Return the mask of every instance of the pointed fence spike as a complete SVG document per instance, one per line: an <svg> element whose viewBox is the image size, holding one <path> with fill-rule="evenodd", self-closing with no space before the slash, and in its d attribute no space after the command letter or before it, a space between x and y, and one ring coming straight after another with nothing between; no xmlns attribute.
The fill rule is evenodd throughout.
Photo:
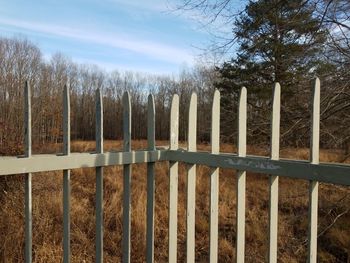
<svg viewBox="0 0 350 263"><path fill-rule="evenodd" d="M130 254L131 246L130 242L131 230L131 165L126 163L123 167L123 239L122 244L123 250L123 263L130 263ZM123 152L131 152L131 106L130 95L128 91L125 91L123 97Z"/></svg>
<svg viewBox="0 0 350 263"><path fill-rule="evenodd" d="M32 263L32 176L30 172L25 175L25 263ZM32 141L31 118L31 90L28 82L26 80L24 90L24 129L25 137L24 135L25 141L25 157L31 157L32 153Z"/></svg>
<svg viewBox="0 0 350 263"><path fill-rule="evenodd" d="M70 191L71 193L70 184L70 170L63 170L63 263L69 263L70 261L70 203ZM70 155L70 102L69 89L67 84L64 88L63 99L63 155Z"/></svg>
<svg viewBox="0 0 350 263"><path fill-rule="evenodd" d="M131 151L131 106L130 93L127 91L125 91L123 97L123 144L124 142L123 149L125 151Z"/></svg>
<svg viewBox="0 0 350 263"><path fill-rule="evenodd" d="M190 164L192 165L187 165L187 207L186 211L187 215L186 229L187 229L186 247L187 253L187 263L195 263L195 211L196 205L195 201L196 191L196 165ZM189 109L188 126L188 151L196 152L196 148L197 140L196 138L197 134L197 95L193 92L191 96Z"/></svg>
<svg viewBox="0 0 350 263"><path fill-rule="evenodd" d="M219 187L219 168L213 166L210 176L210 238L210 263L216 263L218 259L218 219ZM212 111L211 134L211 153L215 154L219 154L220 140L220 92L217 90L215 90L212 105Z"/></svg>
<svg viewBox="0 0 350 263"><path fill-rule="evenodd" d="M309 213L308 248L308 263L317 263L317 235L318 213L318 189L319 185L318 181L310 181L309 186ZM320 81L317 77L314 84L312 99L312 111L311 128L310 159L311 164L319 164L319 145L320 123Z"/></svg>
<svg viewBox="0 0 350 263"><path fill-rule="evenodd" d="M269 263L277 263L277 244L278 222L278 184L279 178L278 176L270 175L269 178L269 255ZM276 83L273 90L272 114L271 129L271 160L279 160L279 152L280 130L280 103L281 89L279 83Z"/></svg>
<svg viewBox="0 0 350 263"><path fill-rule="evenodd" d="M169 172L169 227L169 238L168 247L169 263L177 263L177 218L178 196L178 162L170 161L169 163L170 167ZM177 150L178 148L179 117L179 97L176 93L172 99L171 109L170 116L170 150Z"/></svg>
<svg viewBox="0 0 350 263"><path fill-rule="evenodd" d="M70 126L70 99L69 88L66 84L64 87L63 98L63 152L65 155L69 155L70 153L70 131L71 133Z"/></svg>
<svg viewBox="0 0 350 263"><path fill-rule="evenodd" d="M25 82L24 93L24 127L25 137L24 135L25 141L25 156L29 158L32 154L32 137L31 118L32 120L31 111L31 89L28 81Z"/></svg>
<svg viewBox="0 0 350 263"><path fill-rule="evenodd" d="M147 263L154 263L154 213L155 191L155 162L147 162L147 222L146 245L146 257ZM155 111L154 98L151 93L148 97L147 123L147 125L148 150L152 151L156 150L155 145Z"/></svg>
<svg viewBox="0 0 350 263"><path fill-rule="evenodd" d="M96 152L99 153L103 153L103 101L102 94L100 89L97 89L96 92Z"/></svg>
<svg viewBox="0 0 350 263"><path fill-rule="evenodd" d="M217 90L215 90L212 105L212 109L211 134L211 152L215 154L219 153L220 139L220 92Z"/></svg>
<svg viewBox="0 0 350 263"><path fill-rule="evenodd" d="M155 110L154 97L151 93L148 97L148 102L147 121L148 124L147 129L148 147L149 150L155 150Z"/></svg>
<svg viewBox="0 0 350 263"><path fill-rule="evenodd" d="M103 167L96 167L96 262L99 263L103 262ZM100 89L97 89L96 92L96 154L103 153L103 102L102 95Z"/></svg>
<svg viewBox="0 0 350 263"><path fill-rule="evenodd" d="M174 94L172 100L171 106L170 127L170 149L173 150L178 148L178 139L179 119L179 96L176 94Z"/></svg>
<svg viewBox="0 0 350 263"><path fill-rule="evenodd" d="M236 254L236 262L240 263L245 261L245 216L246 182L246 171L239 170L237 173L237 189L236 193L237 207L237 223L236 221L237 227L236 226L237 231ZM247 115L247 91L245 87L241 87L239 98L238 113L238 156L242 157L246 157L246 137Z"/></svg>

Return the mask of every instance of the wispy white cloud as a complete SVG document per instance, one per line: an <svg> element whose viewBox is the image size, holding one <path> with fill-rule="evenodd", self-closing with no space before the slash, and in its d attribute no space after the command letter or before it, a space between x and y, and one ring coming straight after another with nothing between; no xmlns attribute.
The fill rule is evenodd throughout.
<svg viewBox="0 0 350 263"><path fill-rule="evenodd" d="M131 8L134 10L137 9L145 11L145 10L149 11L164 12L168 10L169 5L168 1L160 0L154 0L140 1L120 0L109 0L109 2L114 3L120 6L121 5L126 7Z"/></svg>
<svg viewBox="0 0 350 263"><path fill-rule="evenodd" d="M4 18L0 18L0 24L19 28L35 32L62 38L66 38L110 47L129 51L141 54L162 61L179 64L185 62L192 64L193 60L189 50L183 49L153 41L143 39L139 39L119 33L114 33L114 35L108 34L103 34L86 30L69 28L64 26L57 25L36 23L31 21L25 21L21 20Z"/></svg>
<svg viewBox="0 0 350 263"><path fill-rule="evenodd" d="M132 71L136 72L143 73L151 72L157 74L165 74L174 73L171 69L162 68L152 65L148 67L145 70L145 67L139 66L132 64L131 65L126 63L114 63L104 62L99 60L83 58L79 57L75 57L74 60L75 62L86 65L95 65L104 70L108 72L112 72L116 70L123 72L126 71ZM48 54L46 59L49 60L52 56Z"/></svg>

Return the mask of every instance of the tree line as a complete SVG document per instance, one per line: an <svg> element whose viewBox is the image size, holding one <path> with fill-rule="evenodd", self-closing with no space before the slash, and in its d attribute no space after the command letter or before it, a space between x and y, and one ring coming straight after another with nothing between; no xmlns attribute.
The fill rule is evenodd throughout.
<svg viewBox="0 0 350 263"><path fill-rule="evenodd" d="M213 70L198 66L192 69L184 69L177 77L171 76L119 71L105 72L96 66L79 64L75 63L65 56L59 53L52 56L50 60L46 61L38 47L26 39L20 38L0 38L0 153L21 153L23 145L23 139L24 83L28 80L32 93L32 123L33 143L38 145L46 143L56 143L62 141L62 101L64 85L68 85L70 90L71 104L71 139L76 140L95 140L95 90L100 89L103 95L104 113L104 138L109 139L122 139L122 96L125 91L130 91L132 106L132 139L147 139L147 97L151 92L155 98L156 122L156 137L160 140L169 140L169 119L171 99L173 94L180 94L180 140L187 140L187 114L190 97L192 92L196 92L199 99L199 128L198 139L208 141L210 138L210 107L215 75Z"/></svg>

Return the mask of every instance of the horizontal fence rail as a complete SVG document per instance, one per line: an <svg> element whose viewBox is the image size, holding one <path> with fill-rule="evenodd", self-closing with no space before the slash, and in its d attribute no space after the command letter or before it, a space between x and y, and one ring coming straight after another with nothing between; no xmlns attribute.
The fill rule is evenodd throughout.
<svg viewBox="0 0 350 263"><path fill-rule="evenodd" d="M169 222L168 258L169 262L177 262L178 168L180 162L187 164L186 242L187 262L195 262L195 251L196 165L204 165L210 167L210 206L209 257L211 263L218 262L218 236L219 168L223 168L236 170L237 189L236 262L245 262L245 218L246 172L260 173L269 175L269 243L268 258L270 263L278 261L277 237L278 223L278 181L280 176L309 181L309 207L308 262L317 262L317 238L318 186L320 182L346 186L350 186L350 164L319 163L320 82L317 78L313 89L311 123L311 142L310 161L279 159L279 152L281 89L278 83L274 87L273 93L271 123L271 150L270 157L252 156L246 154L247 100L247 90L243 87L240 92L238 104L238 154L219 152L220 133L220 92L215 90L212 106L211 152L197 152L196 142L197 124L197 97L194 92L191 97L189 108L188 144L186 149L179 148L179 95L173 95L170 113L170 147L155 147L155 114L154 99L151 94L148 98L147 128L148 145L146 150L132 151L131 144L131 99L129 93L125 92L123 98L123 151L103 152L103 98L100 90L96 90L96 151L92 153L70 153L70 104L68 87L64 87L63 106L63 154L31 154L31 97L29 84L25 83L24 128L25 149L24 156L8 156L0 157L0 176L20 174L25 175L25 246L24 257L26 262L32 262L32 173L62 170L63 174L63 262L68 263L71 257L70 224L70 170L82 168L96 168L96 237L95 242L96 262L103 262L103 167L119 165L123 165L123 215L122 240L123 262L130 262L131 248L130 242L131 226L131 164L147 163L146 256L147 263L154 262L154 222L155 190L155 162L169 162Z"/></svg>
<svg viewBox="0 0 350 263"><path fill-rule="evenodd" d="M68 156L51 154L45 154L33 155L29 158L17 157L0 157L0 176L27 173L31 173L60 170L68 169L91 168L105 166L111 166L129 164L145 163L163 161L183 162L189 164L205 165L211 167L224 168L238 170L244 170L256 173L276 175L298 179L311 180L318 180L319 182L350 186L350 165L345 164L327 163L311 164L310 162L285 159L273 160L267 157L251 156L241 157L235 154L224 153L216 154L205 152L190 152L181 149L177 150L134 151L128 152L106 152L101 154L91 153L72 153Z"/></svg>

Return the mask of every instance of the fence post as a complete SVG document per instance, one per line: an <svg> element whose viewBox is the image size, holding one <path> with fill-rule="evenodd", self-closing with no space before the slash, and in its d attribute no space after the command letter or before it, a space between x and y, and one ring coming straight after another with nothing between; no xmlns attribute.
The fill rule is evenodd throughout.
<svg viewBox="0 0 350 263"><path fill-rule="evenodd" d="M318 181L310 181L309 186L309 218L308 257L308 263L317 263L317 239L318 205L318 188L319 184ZM312 110L311 129L310 162L313 164L319 164L319 144L320 122L320 82L318 78L316 78L313 90L312 101Z"/></svg>
<svg viewBox="0 0 350 263"><path fill-rule="evenodd" d="M70 170L64 170L63 173L63 263L70 263ZM70 102L69 89L66 84L64 88L63 101L63 155L70 155Z"/></svg>
<svg viewBox="0 0 350 263"><path fill-rule="evenodd" d="M103 262L103 167L96 167L96 262L99 263ZM100 89L97 89L96 92L96 153L103 153L103 104L102 95Z"/></svg>
<svg viewBox="0 0 350 263"><path fill-rule="evenodd" d="M195 214L196 204L195 200L196 192L196 164L188 164L187 167L187 223L186 227L187 229L187 263L195 263ZM197 120L197 95L194 93L192 93L190 101L189 111L188 128L188 151L195 152L196 148Z"/></svg>
<svg viewBox="0 0 350 263"><path fill-rule="evenodd" d="M32 176L30 172L25 175L25 263L32 263ZM29 83L26 80L24 91L24 125L25 153L25 157L29 158L32 154L32 140L31 135L32 137L31 124L31 92Z"/></svg>
<svg viewBox="0 0 350 263"><path fill-rule="evenodd" d="M178 162L170 161L169 178L169 227L168 225L169 233L169 242L168 247L169 255L169 263L177 263L177 217L178 195ZM179 96L176 94L174 94L172 100L170 118L170 150L178 150L178 141L179 119Z"/></svg>
<svg viewBox="0 0 350 263"><path fill-rule="evenodd" d="M155 182L155 162L148 162L147 165L147 222L146 245L146 255L147 263L154 263L154 216ZM154 97L150 94L148 97L147 123L147 131L148 147L148 151L152 151L156 150L155 143L155 114Z"/></svg>
<svg viewBox="0 0 350 263"><path fill-rule="evenodd" d="M279 178L278 176L270 175L269 178L269 184L270 188L269 195L269 255L269 263L277 263L277 244L278 222L278 186ZM280 129L280 97L281 91L279 83L276 83L274 87L273 94L272 116L271 127L271 157L270 155L271 160L279 160L279 151Z"/></svg>
<svg viewBox="0 0 350 263"><path fill-rule="evenodd" d="M237 206L237 231L236 254L236 262L240 263L244 262L245 252L245 210L246 172L244 171L237 171L237 188L236 192ZM247 113L247 91L245 87L241 87L239 98L238 115L238 156L242 157L246 157L246 135Z"/></svg>
<svg viewBox="0 0 350 263"><path fill-rule="evenodd" d="M131 165L126 163L123 167L123 240L122 244L123 248L123 263L130 263L130 235L131 221L130 217L131 213ZM123 96L123 152L131 152L131 105L129 92L125 92Z"/></svg>
<svg viewBox="0 0 350 263"><path fill-rule="evenodd" d="M219 191L219 168L215 167L212 167L210 178L210 238L210 263L216 263L218 258L218 213ZM211 133L211 154L218 154L220 150L219 148L220 136L220 92L217 90L215 90L212 105L212 110Z"/></svg>

